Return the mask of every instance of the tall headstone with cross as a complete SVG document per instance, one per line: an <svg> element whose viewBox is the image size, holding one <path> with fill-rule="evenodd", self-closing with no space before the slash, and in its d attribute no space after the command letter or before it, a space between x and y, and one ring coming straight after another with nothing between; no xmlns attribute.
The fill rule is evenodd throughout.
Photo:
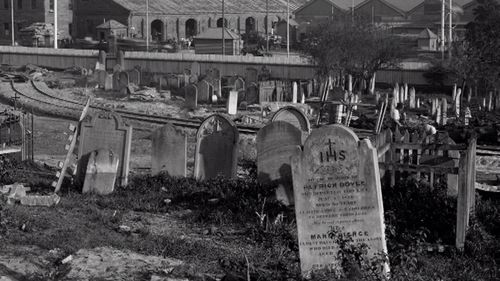
<svg viewBox="0 0 500 281"><path fill-rule="evenodd" d="M368 251L369 256L387 252L380 175L376 150L368 139L360 140L354 132L348 128L340 125L329 125L313 131L306 141L302 150L298 147L296 153L291 159L295 204L295 209L298 233L300 261L302 274L307 277L314 271L323 269L330 270L338 269L340 265L338 254L338 246L330 235L334 230L351 235L355 243L363 243L369 246ZM386 264L385 270L389 271Z"/></svg>

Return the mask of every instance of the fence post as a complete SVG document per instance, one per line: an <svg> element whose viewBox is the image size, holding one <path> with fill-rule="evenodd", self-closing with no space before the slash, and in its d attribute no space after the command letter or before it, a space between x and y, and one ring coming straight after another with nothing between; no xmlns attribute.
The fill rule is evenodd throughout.
<svg viewBox="0 0 500 281"><path fill-rule="evenodd" d="M476 145L476 139L474 138L469 141L466 153L462 151L459 166L459 183L458 187L457 210L456 237L456 246L459 250L463 250L465 242L466 234L469 224L470 216L474 213L475 203L475 186L476 174L475 167Z"/></svg>

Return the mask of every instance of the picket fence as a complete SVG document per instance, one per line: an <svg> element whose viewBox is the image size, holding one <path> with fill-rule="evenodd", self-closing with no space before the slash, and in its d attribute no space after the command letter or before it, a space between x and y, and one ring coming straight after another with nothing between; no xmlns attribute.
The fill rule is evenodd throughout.
<svg viewBox="0 0 500 281"><path fill-rule="evenodd" d="M389 181L391 186L395 186L403 180L409 177L426 178L433 189L438 182L447 184L449 193L456 192L457 202L456 247L461 250L464 246L466 232L469 225L469 218L474 214L475 198L476 164L475 160L476 152L476 139L470 139L467 144L455 144L447 135L439 134L431 136L422 135L417 132L411 133L407 130L403 131L386 129L376 136L375 145L378 150L379 164L382 176Z"/></svg>

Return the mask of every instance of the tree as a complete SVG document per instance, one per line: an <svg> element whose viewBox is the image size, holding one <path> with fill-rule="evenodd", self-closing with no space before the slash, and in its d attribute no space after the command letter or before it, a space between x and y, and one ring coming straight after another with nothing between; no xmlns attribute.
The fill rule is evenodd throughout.
<svg viewBox="0 0 500 281"><path fill-rule="evenodd" d="M456 58L460 60L465 72L472 78L478 79L487 84L486 87L496 87L500 76L500 54L498 51L500 48L500 6L496 0L477 0L478 5L474 11L475 19L466 26L466 32L465 41L466 47L462 55Z"/></svg>
<svg viewBox="0 0 500 281"><path fill-rule="evenodd" d="M310 55L318 67L319 74L324 76L334 73L339 73L349 74L359 81L364 80L368 82L378 70L390 67L396 67L402 58L403 53L404 43L402 39L392 34L388 28L361 21L352 22L350 21L329 21L320 24L309 33L302 49L306 54Z"/></svg>

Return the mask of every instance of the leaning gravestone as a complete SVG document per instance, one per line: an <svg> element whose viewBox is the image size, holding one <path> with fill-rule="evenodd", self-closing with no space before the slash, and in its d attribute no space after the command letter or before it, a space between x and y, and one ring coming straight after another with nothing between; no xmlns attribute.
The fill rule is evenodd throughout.
<svg viewBox="0 0 500 281"><path fill-rule="evenodd" d="M112 151L105 149L98 149L90 154L86 170L84 183L82 193L95 193L101 195L106 195L113 192L117 175L119 163L119 157Z"/></svg>
<svg viewBox="0 0 500 281"><path fill-rule="evenodd" d="M197 141L195 155L195 160L194 177L201 180L209 179L219 176L223 176L227 178L235 178L237 170L237 158L239 134L235 124L230 120L224 116L219 114L215 114L205 119L197 131Z"/></svg>
<svg viewBox="0 0 500 281"><path fill-rule="evenodd" d="M289 123L293 125L299 129L302 133L302 140L305 141L309 134L311 130L310 123L306 116L301 110L296 108L292 106L286 106L277 111L271 118L271 122L280 121L284 121Z"/></svg>
<svg viewBox="0 0 500 281"><path fill-rule="evenodd" d="M227 110L228 114L233 115L237 114L238 100L238 91L230 91L229 96L227 102Z"/></svg>
<svg viewBox="0 0 500 281"><path fill-rule="evenodd" d="M277 186L276 193L276 198L284 204L289 205L293 204L293 188L290 161L290 157L295 153L297 146L302 146L301 135L301 131L290 123L282 121L275 121L267 125L258 131L256 142L257 144L257 159L258 181L263 184L272 184Z"/></svg>
<svg viewBox="0 0 500 281"><path fill-rule="evenodd" d="M129 74L127 72L123 71L119 73L119 90L121 91L126 88L129 84Z"/></svg>
<svg viewBox="0 0 500 281"><path fill-rule="evenodd" d="M113 90L114 75L112 74L106 74L106 76L104 86L105 91L109 91Z"/></svg>
<svg viewBox="0 0 500 281"><path fill-rule="evenodd" d="M196 86L192 84L190 84L185 87L185 104L186 108L191 109L195 109L197 108L198 96L198 90Z"/></svg>
<svg viewBox="0 0 500 281"><path fill-rule="evenodd" d="M80 130L80 134L78 154L79 163L78 167L79 179L83 179L83 174L86 170L86 166L91 152L100 149L107 149L112 151L117 155L119 160L118 177L118 183L123 186L127 185L128 179L130 151L131 151L132 127L128 125L124 124L120 116L114 113L108 112L99 112L95 114L88 114L82 123Z"/></svg>
<svg viewBox="0 0 500 281"><path fill-rule="evenodd" d="M120 72L114 72L113 75L113 90L118 91L120 90Z"/></svg>
<svg viewBox="0 0 500 281"><path fill-rule="evenodd" d="M234 90L236 91L240 91L245 90L245 81L240 77L239 77L235 80L234 85Z"/></svg>
<svg viewBox="0 0 500 281"><path fill-rule="evenodd" d="M162 172L166 172L173 177L186 177L187 141L187 136L180 130L169 124L167 124L153 132L152 137L152 174L156 175Z"/></svg>
<svg viewBox="0 0 500 281"><path fill-rule="evenodd" d="M297 148L296 155L292 156L291 161L295 202L295 211L298 230L299 250L302 274L307 277L311 272L319 269L334 270L339 268L338 248L330 234L331 229L335 229L351 236L356 244L363 243L369 247L368 252L369 257L379 253L386 253L387 249L384 230L382 197L377 152L368 139L360 140L353 131L346 127L339 125L329 125L313 131L304 144L304 149ZM386 264L385 271L389 270Z"/></svg>

